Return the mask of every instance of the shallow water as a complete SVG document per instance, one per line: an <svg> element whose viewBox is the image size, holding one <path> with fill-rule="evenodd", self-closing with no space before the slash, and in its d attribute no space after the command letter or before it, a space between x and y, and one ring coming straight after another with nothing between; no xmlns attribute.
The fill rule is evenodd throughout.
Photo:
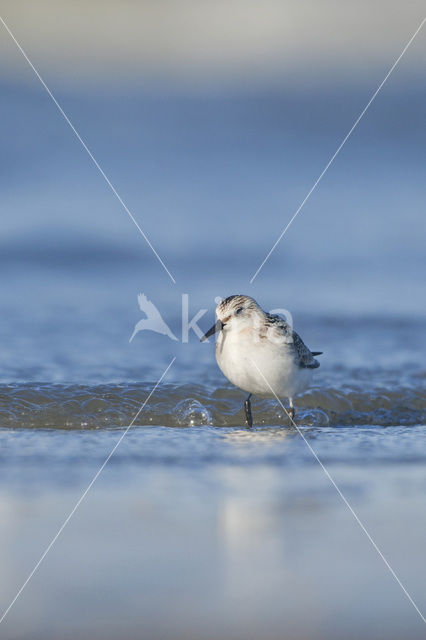
<svg viewBox="0 0 426 640"><path fill-rule="evenodd" d="M184 385L165 383L149 398L153 386L145 383L94 386L50 384L13 384L0 386L0 423L1 427L38 428L49 427L63 429L125 427L132 422L140 407L144 405L134 424L174 427L209 425L219 427L231 427L244 426L243 399L242 393L228 386L200 385L188 384ZM348 384L341 390L331 387L314 387L298 397L297 425L319 427L362 426L369 425L384 426L412 426L426 422L426 407L424 387L420 383L394 389L383 386L364 389L362 383L352 387ZM284 409L274 400L253 400L256 425L275 426L286 426L290 424Z"/></svg>
<svg viewBox="0 0 426 640"><path fill-rule="evenodd" d="M294 430L282 427L240 428L137 426L131 429L4 623L4 637L56 638L116 637L209 638L268 638L297 637L330 638L382 637L384 622L388 638L423 638L424 625L299 435ZM424 548L426 473L426 427L351 427L304 428L302 432L420 607L424 606L425 578L418 565ZM19 428L0 431L1 526L2 602L7 605L122 433L122 429L71 430Z"/></svg>

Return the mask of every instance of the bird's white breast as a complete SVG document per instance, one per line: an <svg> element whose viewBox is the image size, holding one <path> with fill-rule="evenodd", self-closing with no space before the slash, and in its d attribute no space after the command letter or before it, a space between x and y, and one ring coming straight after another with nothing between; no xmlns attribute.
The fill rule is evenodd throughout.
<svg viewBox="0 0 426 640"><path fill-rule="evenodd" d="M250 326L239 330L221 330L216 346L216 358L219 367L226 377L236 386L249 393L263 397L292 397L306 388L312 379L312 371L308 369L301 369L295 361L292 346L285 342L277 344L266 337L260 337Z"/></svg>

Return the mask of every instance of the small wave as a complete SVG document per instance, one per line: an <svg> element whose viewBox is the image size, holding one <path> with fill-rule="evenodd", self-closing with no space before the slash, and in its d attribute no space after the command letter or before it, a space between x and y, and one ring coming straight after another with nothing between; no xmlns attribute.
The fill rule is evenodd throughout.
<svg viewBox="0 0 426 640"><path fill-rule="evenodd" d="M244 397L238 390L227 387L211 387L199 385L164 384L147 400L152 388L149 384L134 384L92 386L47 384L13 384L0 386L0 428L20 428L96 429L127 427L144 404L134 425L158 425L170 427L209 425L220 427L241 427L244 423L243 403ZM426 400L423 390L406 388L388 390L378 389L366 392L355 388L342 390L314 388L297 398L297 423L302 426L353 426L358 425L399 426L411 426L426 423ZM255 400L253 404L254 423L259 426L276 426L289 424L288 416L279 404L273 400Z"/></svg>

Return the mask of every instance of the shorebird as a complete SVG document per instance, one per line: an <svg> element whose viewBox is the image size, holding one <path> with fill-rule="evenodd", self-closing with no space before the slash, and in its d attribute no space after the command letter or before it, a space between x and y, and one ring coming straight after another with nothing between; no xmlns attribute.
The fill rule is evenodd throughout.
<svg viewBox="0 0 426 640"><path fill-rule="evenodd" d="M202 342L217 332L216 359L219 367L224 375L236 386L249 394L244 405L247 426L252 428L251 396L289 398L289 416L292 422L295 414L293 398L307 388L312 380L313 370L320 366L315 357L323 352L311 352L299 336L281 316L264 312L253 298L243 295L232 295L223 300L217 305L216 312L217 321L203 337Z"/></svg>

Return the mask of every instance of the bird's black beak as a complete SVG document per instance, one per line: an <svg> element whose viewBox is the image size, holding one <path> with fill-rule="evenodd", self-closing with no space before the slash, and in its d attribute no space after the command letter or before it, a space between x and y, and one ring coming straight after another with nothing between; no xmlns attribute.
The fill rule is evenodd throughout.
<svg viewBox="0 0 426 640"><path fill-rule="evenodd" d="M221 331L223 327L223 324L221 320L217 320L217 321L206 333L200 340L202 342L206 340L211 336L217 332Z"/></svg>

